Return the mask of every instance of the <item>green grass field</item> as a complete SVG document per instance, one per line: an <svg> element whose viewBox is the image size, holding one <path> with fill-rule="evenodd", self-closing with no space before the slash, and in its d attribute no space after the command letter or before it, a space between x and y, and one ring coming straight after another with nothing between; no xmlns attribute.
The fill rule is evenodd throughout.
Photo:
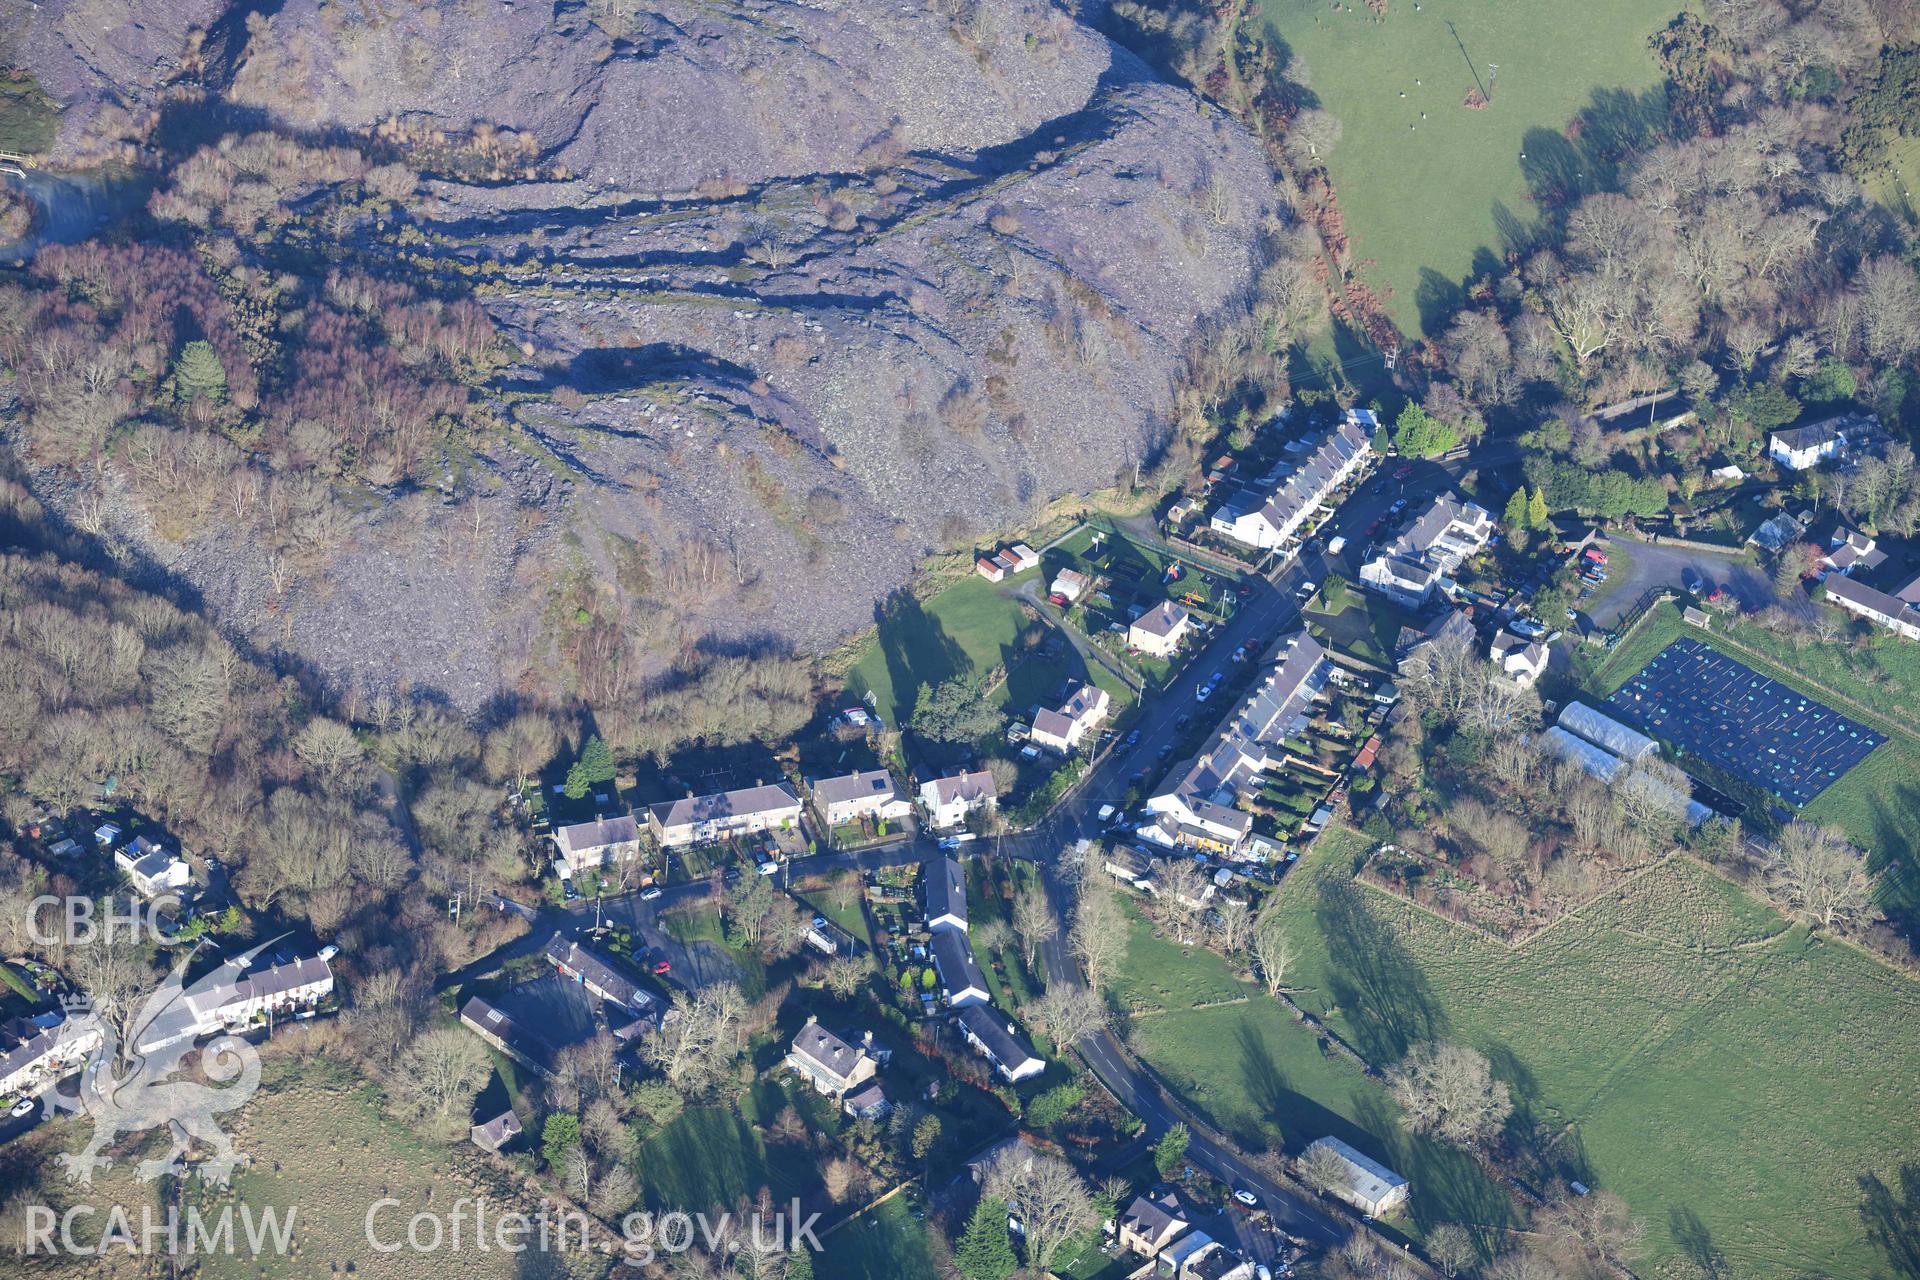
<svg viewBox="0 0 1920 1280"><path fill-rule="evenodd" d="M1342 121L1343 136L1327 161L1357 262L1371 262L1361 272L1405 332L1420 335L1423 310L1451 299L1483 249L1497 254L1537 218L1536 189L1592 187L1597 177L1584 148L1561 135L1577 114L1588 110L1587 138L1637 132L1665 108L1648 104L1661 76L1645 41L1685 6L1678 0L1618 0L1578 6L1547 0L1433 0L1421 5L1395 0L1382 21L1361 3L1330 5L1324 0L1263 0L1263 15L1274 32L1305 65L1307 86ZM1476 81L1493 96L1490 109L1470 110L1461 105Z"/></svg>
<svg viewBox="0 0 1920 1280"><path fill-rule="evenodd" d="M1128 1044L1200 1113L1250 1151L1282 1146L1294 1153L1322 1135L1337 1135L1406 1175L1413 1184L1409 1221L1391 1224L1412 1234L1447 1221L1500 1226L1512 1224L1512 1214L1504 1193L1467 1158L1442 1145L1413 1137L1399 1124L1399 1113L1384 1089L1349 1060L1325 1051L1317 1038L1254 985L1237 979L1214 952L1185 949L1154 937L1145 920L1133 916L1127 965L1110 993L1122 1008L1138 1012L1129 1021Z"/></svg>
<svg viewBox="0 0 1920 1280"><path fill-rule="evenodd" d="M1872 196L1897 214L1910 226L1920 222L1920 211L1916 211L1915 192L1920 190L1920 137L1893 137L1888 140L1889 152L1887 169L1870 176L1865 185Z"/></svg>
<svg viewBox="0 0 1920 1280"><path fill-rule="evenodd" d="M1886 1266L1862 1230L1863 1178L1894 1185L1899 1167L1920 1159L1912 1101L1920 1087L1920 985L1841 945L1816 942L1690 860L1672 860L1516 949L1494 944L1382 893L1354 885L1345 875L1367 838L1335 828L1283 884L1280 900L1304 953L1294 975L1298 1000L1377 1060L1390 1060L1406 1042L1433 1033L1463 1040L1487 1052L1530 1114L1562 1135L1560 1154L1584 1181L1620 1192L1648 1226L1650 1257L1639 1273L1657 1276L1667 1260L1723 1258L1728 1276L1872 1275Z"/></svg>

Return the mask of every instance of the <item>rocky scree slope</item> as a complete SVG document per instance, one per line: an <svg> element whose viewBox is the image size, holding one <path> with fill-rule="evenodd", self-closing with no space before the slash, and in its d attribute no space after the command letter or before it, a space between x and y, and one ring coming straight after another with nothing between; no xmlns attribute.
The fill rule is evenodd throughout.
<svg viewBox="0 0 1920 1280"><path fill-rule="evenodd" d="M1059 495L1106 486L1163 446L1184 354L1209 316L1242 308L1276 196L1252 139L1056 9L990 0L964 12L870 3L663 6L612 34L581 8L432 4L362 21L358 6L291 0L254 29L227 93L293 129L375 128L428 145L448 132L510 129L518 181L434 181L399 226L365 221L342 234L360 263L461 275L526 357L495 390L507 430L447 470L448 507L420 526L420 504L366 513L323 577L273 589L249 549L207 532L188 546L144 548L193 584L229 625L290 651L348 684L429 687L467 708L544 670L555 583L586 575L656 666L695 642L821 651L870 623L875 604L931 552L966 546Z"/></svg>

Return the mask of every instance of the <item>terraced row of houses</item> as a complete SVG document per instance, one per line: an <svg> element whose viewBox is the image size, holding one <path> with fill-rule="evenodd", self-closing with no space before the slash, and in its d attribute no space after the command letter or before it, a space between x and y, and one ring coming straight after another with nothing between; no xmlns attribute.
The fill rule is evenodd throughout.
<svg viewBox="0 0 1920 1280"><path fill-rule="evenodd" d="M1344 483L1356 476L1373 457L1371 442L1380 425L1377 415L1366 409L1350 409L1341 423L1315 442L1299 445L1296 460L1281 462L1259 482L1225 499L1210 517L1210 527L1217 533L1249 547L1268 552L1284 548Z"/></svg>
<svg viewBox="0 0 1920 1280"><path fill-rule="evenodd" d="M1303 631L1281 640L1265 660L1270 667L1242 702L1226 717L1196 756L1175 766L1145 806L1152 818L1140 834L1161 843L1218 852L1231 857L1243 856L1252 833L1253 817L1237 805L1264 772L1282 767L1288 753L1284 744L1308 721L1312 706L1331 679L1332 666L1322 646Z"/></svg>

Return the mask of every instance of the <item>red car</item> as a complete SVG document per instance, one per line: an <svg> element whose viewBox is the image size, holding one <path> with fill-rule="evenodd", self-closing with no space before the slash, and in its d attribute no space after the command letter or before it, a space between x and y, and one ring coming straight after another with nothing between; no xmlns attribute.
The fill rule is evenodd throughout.
<svg viewBox="0 0 1920 1280"><path fill-rule="evenodd" d="M1597 548L1590 547L1585 550L1584 557L1596 564L1603 565L1608 563L1608 555Z"/></svg>
<svg viewBox="0 0 1920 1280"><path fill-rule="evenodd" d="M1409 463L1397 468L1394 473L1394 478L1400 480L1404 480L1412 476L1415 469L1414 465Z"/></svg>

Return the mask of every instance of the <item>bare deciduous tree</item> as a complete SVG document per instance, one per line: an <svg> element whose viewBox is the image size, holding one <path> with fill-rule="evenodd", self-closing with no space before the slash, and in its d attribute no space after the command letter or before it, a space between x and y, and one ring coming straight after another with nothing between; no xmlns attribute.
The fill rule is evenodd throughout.
<svg viewBox="0 0 1920 1280"><path fill-rule="evenodd" d="M1017 1143L1002 1152L987 1168L983 1183L986 1193L1019 1205L1022 1223L1025 1228L1029 1268L1035 1275L1050 1275L1052 1260L1068 1240L1094 1225L1096 1215L1091 1195L1077 1172L1065 1161Z"/></svg>
<svg viewBox="0 0 1920 1280"><path fill-rule="evenodd" d="M1269 907L1260 917L1253 935L1254 958L1259 975L1270 996L1277 997L1287 989L1287 974L1294 964L1297 954L1284 920L1275 908Z"/></svg>
<svg viewBox="0 0 1920 1280"><path fill-rule="evenodd" d="M1494 1079L1488 1058L1471 1048L1449 1041L1431 1041L1415 1047L1389 1074L1389 1086L1413 1127L1467 1147L1477 1146L1493 1136L1513 1109L1507 1085Z"/></svg>
<svg viewBox="0 0 1920 1280"><path fill-rule="evenodd" d="M1877 877L1867 871L1862 854L1836 829L1796 820L1786 827L1766 855L1767 884L1776 900L1791 917L1814 929L1836 930L1864 920L1871 914Z"/></svg>
<svg viewBox="0 0 1920 1280"><path fill-rule="evenodd" d="M1095 881L1084 888L1075 913L1070 939L1072 949L1084 969L1088 984L1096 992L1100 991L1111 974L1124 960L1128 946L1127 921L1111 887Z"/></svg>

